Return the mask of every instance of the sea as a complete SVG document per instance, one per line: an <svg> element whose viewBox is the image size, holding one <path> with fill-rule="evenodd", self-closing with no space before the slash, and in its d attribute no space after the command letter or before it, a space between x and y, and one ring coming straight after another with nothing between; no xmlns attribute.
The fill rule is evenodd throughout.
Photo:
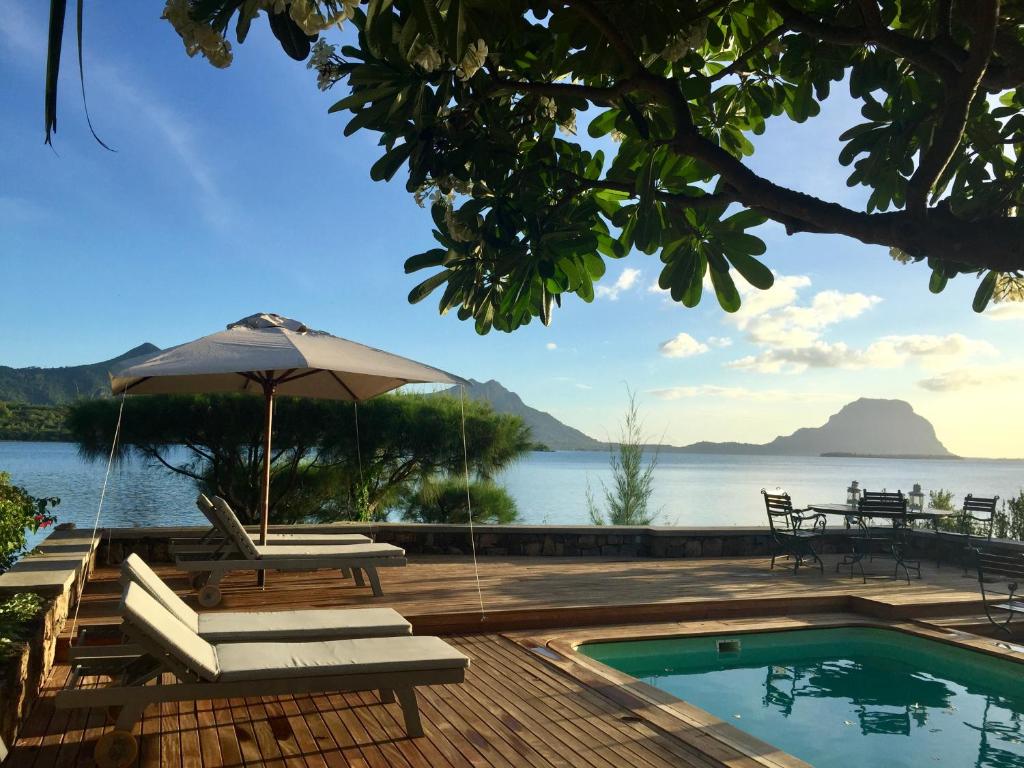
<svg viewBox="0 0 1024 768"><path fill-rule="evenodd" d="M910 490L915 482L925 489L950 489L959 501L968 493L1012 497L1024 490L1024 460L940 460L687 454L661 452L657 457L651 506L657 515L656 524L693 527L765 525L765 515L759 490L781 488L792 494L795 505L844 501L852 479L868 490ZM34 496L56 496L62 500L56 511L60 522L74 522L78 527L91 529L99 516L99 527L127 527L200 524L204 522L194 504L196 489L192 481L151 462L135 459L112 466L101 511L99 506L107 462L82 460L74 443L0 442L0 469ZM600 503L604 485L611 483L610 456L606 451L532 452L497 477L516 500L522 524L563 525L589 524L586 499L588 487Z"/></svg>

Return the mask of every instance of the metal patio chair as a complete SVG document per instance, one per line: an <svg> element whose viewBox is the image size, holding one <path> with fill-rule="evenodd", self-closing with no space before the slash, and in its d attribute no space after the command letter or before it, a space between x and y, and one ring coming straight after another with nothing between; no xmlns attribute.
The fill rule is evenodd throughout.
<svg viewBox="0 0 1024 768"><path fill-rule="evenodd" d="M794 560L794 573L809 560L819 566L819 570L823 573L823 563L814 547L824 535L825 525L825 516L819 513L812 513L805 509L797 510L793 508L791 498L788 493L771 494L762 488L772 539L771 569L774 569L775 560L781 556Z"/></svg>
<svg viewBox="0 0 1024 768"><path fill-rule="evenodd" d="M1024 555L1017 552L1001 552L977 548L973 550L984 609L986 616L996 629L1012 637L1011 621L1017 616L1024 615L1024 600L1020 596L1024 588Z"/></svg>

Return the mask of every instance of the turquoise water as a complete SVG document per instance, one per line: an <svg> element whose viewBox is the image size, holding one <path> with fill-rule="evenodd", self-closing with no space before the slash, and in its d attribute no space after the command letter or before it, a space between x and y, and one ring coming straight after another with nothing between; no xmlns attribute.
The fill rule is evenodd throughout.
<svg viewBox="0 0 1024 768"><path fill-rule="evenodd" d="M929 766L1020 768L1024 765L1024 665L890 630L859 628L841 628L723 636L585 644L578 649L588 656L688 702L817 767L876 766L890 768ZM718 651L718 640L739 640L739 652Z"/></svg>

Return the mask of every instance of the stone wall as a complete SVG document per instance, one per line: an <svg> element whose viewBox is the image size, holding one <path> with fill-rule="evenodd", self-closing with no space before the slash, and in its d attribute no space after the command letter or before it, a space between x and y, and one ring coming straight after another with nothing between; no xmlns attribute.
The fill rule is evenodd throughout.
<svg viewBox="0 0 1024 768"><path fill-rule="evenodd" d="M754 527L705 528L589 526L481 526L473 528L477 554L481 556L628 557L690 558L697 557L765 556L771 553L771 537L767 528ZM313 526L272 527L271 531L323 533L335 532L364 533L379 541L402 547L410 554L467 555L472 551L468 526L394 523L370 525L340 524ZM168 544L172 539L194 537L204 531L198 528L136 528L114 530L103 536L98 556L103 563L118 564L132 551L150 562L166 562L170 560ZM839 529L829 534L822 545L822 551L828 553L848 551L847 531Z"/></svg>
<svg viewBox="0 0 1024 768"><path fill-rule="evenodd" d="M96 547L92 538L73 530L54 531L33 554L21 559L12 569L0 575L0 602L13 594L29 592L39 594L45 601L41 611L34 621L30 638L15 656L0 662L0 760L6 749L4 745L14 743L20 725L24 720L49 674L55 659L58 638L76 604L93 565Z"/></svg>

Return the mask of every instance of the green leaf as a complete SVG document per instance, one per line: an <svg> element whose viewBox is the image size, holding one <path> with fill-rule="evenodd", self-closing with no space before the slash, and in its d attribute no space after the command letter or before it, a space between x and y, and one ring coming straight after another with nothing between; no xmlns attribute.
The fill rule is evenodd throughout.
<svg viewBox="0 0 1024 768"><path fill-rule="evenodd" d="M934 294L942 293L948 282L948 276L940 269L935 269L931 274L929 282L929 290Z"/></svg>
<svg viewBox="0 0 1024 768"><path fill-rule="evenodd" d="M765 265L750 255L729 252L725 255L729 261L749 284L759 289L764 290L770 289L774 283L774 275Z"/></svg>
<svg viewBox="0 0 1024 768"><path fill-rule="evenodd" d="M980 283L975 295L972 305L973 310L977 313L983 312L990 302L994 292L999 273L994 271L989 271Z"/></svg>
<svg viewBox="0 0 1024 768"><path fill-rule="evenodd" d="M716 296L720 305L726 312L733 313L740 309L741 301L738 291L732 278L728 270L722 271L712 268L710 271L711 280L715 290Z"/></svg>
<svg viewBox="0 0 1024 768"><path fill-rule="evenodd" d="M410 144L404 142L388 152L374 163L370 171L370 176L373 181L389 181L408 158L410 151Z"/></svg>
<svg viewBox="0 0 1024 768"><path fill-rule="evenodd" d="M607 134L613 130L615 126L615 122L619 114L619 110L615 109L611 109L599 115L589 122L588 129L588 134L594 138L599 138Z"/></svg>
<svg viewBox="0 0 1024 768"><path fill-rule="evenodd" d="M451 270L446 269L436 274L425 280L413 288L408 295L408 301L411 303L417 303L425 298L435 289L446 282L453 274Z"/></svg>
<svg viewBox="0 0 1024 768"><path fill-rule="evenodd" d="M406 275L424 268L440 266L444 263L447 253L446 249L436 248L413 256L407 259L404 265Z"/></svg>

